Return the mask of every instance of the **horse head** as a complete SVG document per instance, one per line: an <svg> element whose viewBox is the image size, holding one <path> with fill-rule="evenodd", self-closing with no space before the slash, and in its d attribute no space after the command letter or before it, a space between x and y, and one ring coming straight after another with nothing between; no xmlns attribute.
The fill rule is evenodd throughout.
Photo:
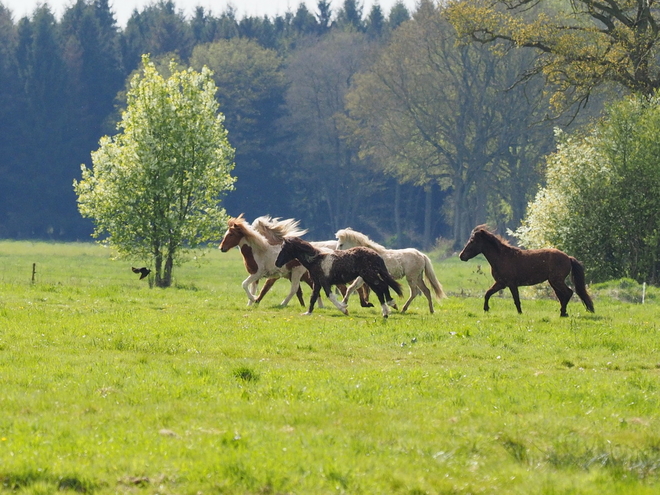
<svg viewBox="0 0 660 495"><path fill-rule="evenodd" d="M313 260L319 253L317 249L309 243L298 237L285 237L281 249L275 262L275 266L278 268L295 259L298 259L301 263L307 267L307 263Z"/></svg>
<svg viewBox="0 0 660 495"><path fill-rule="evenodd" d="M222 252L226 252L232 248L237 246L245 234L244 231L245 220L242 213L237 218L231 218L228 222L228 228L224 235L219 247Z"/></svg>
<svg viewBox="0 0 660 495"><path fill-rule="evenodd" d="M483 253L488 257L488 252L495 252L499 253L504 249L510 248L509 244L506 240L495 234L489 231L486 225L479 225L473 229L470 237L465 246L458 257L463 261L471 259L477 255Z"/></svg>
<svg viewBox="0 0 660 495"><path fill-rule="evenodd" d="M280 268L289 262L296 258L295 247L292 243L292 238L285 238L281 246L281 249L279 253L275 262L275 267Z"/></svg>
<svg viewBox="0 0 660 495"><path fill-rule="evenodd" d="M386 248L372 240L366 235L360 232L356 231L349 227L338 231L337 231L335 235L338 240L337 250L345 250L353 247L360 246L368 247L381 254L386 250Z"/></svg>
<svg viewBox="0 0 660 495"><path fill-rule="evenodd" d="M487 230L485 225L481 225L474 228L468 241L459 255L460 260L467 261L482 253L483 249L484 235L489 233Z"/></svg>

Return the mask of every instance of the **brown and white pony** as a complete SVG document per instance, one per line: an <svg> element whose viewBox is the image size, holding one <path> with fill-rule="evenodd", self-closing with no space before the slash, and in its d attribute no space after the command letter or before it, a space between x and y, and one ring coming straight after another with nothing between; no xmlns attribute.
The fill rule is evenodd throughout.
<svg viewBox="0 0 660 495"><path fill-rule="evenodd" d="M324 252L298 237L288 237L284 241L280 252L275 262L276 266L281 267L294 260L298 260L309 272L313 282L313 289L308 310L305 314L311 314L322 288L326 295L341 312L348 314L346 305L338 301L331 289L331 285L348 284L360 276L377 296L381 304L383 317L388 317L389 313L388 304L397 307L390 295L390 286L397 294L401 296L401 285L391 277L382 258L374 250L363 247L357 247L344 251Z"/></svg>
<svg viewBox="0 0 660 495"><path fill-rule="evenodd" d="M273 218L268 215L264 215L255 219L252 223L252 227L266 237L269 243L278 245L282 243L286 237L303 235L307 230L298 230L299 220L290 219L282 220L279 218ZM337 249L338 240L329 240L327 241L311 241L310 243L317 248L322 250L333 251ZM368 298L369 294L368 287L363 285L357 289L360 299L360 303L362 307L373 307L373 304L369 303ZM264 285L255 302L260 302L265 295L276 281L276 278L269 278ZM300 279L312 286L312 282L307 271ZM302 298L302 290L298 288L297 295L302 306L304 306L304 302ZM339 285L338 288L342 295L346 294L347 289L345 285ZM256 294L256 282L253 286L252 294ZM323 302L319 299L319 307L323 307Z"/></svg>
<svg viewBox="0 0 660 495"><path fill-rule="evenodd" d="M279 267L275 267L275 261L281 249L281 243L272 243L262 234L255 229L245 220L242 214L235 218L231 218L228 223L228 228L219 247L222 252L226 252L236 246L240 248L249 276L243 281L242 286L248 298L248 305L259 303L274 281L280 278L288 278L291 282L291 288L289 293L282 302L281 306L286 306L294 295L298 292L301 278L305 275L306 269L299 263L295 262ZM270 285L264 287L257 298L252 292L252 286L262 278L269 278ZM296 223L291 231L291 235L302 235L306 231L299 230ZM299 299L304 306L301 293L300 294Z"/></svg>
<svg viewBox="0 0 660 495"><path fill-rule="evenodd" d="M459 256L462 261L466 261L482 253L491 266L491 271L496 283L485 292L484 311L489 311L489 298L498 291L508 287L512 295L518 313L522 313L520 302L518 287L538 284L548 280L561 304L560 316L567 317L566 307L574 292L565 284L565 280L570 273L576 292L589 312L594 312L594 305L586 289L584 268L578 260L556 249L542 249L524 250L510 245L498 236L488 231L484 224L474 228L469 239Z"/></svg>
<svg viewBox="0 0 660 495"><path fill-rule="evenodd" d="M402 309L403 314L416 296L423 294L427 299L430 313L434 313L433 300L431 292L424 281L424 274L438 299L446 297L442 287L436 276L431 262L427 255L414 248L398 249L389 249L371 240L368 236L350 228L340 230L335 234L338 241L338 249L342 250L357 246L362 246L370 248L377 252L383 259L389 272L395 280L405 277L410 287L410 295ZM348 288L342 303L347 303L349 296L354 290L362 285L362 280L358 280Z"/></svg>

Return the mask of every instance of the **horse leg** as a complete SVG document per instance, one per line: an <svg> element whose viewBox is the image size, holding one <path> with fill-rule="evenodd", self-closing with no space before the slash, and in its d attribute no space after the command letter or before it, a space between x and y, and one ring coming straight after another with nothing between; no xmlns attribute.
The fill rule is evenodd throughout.
<svg viewBox="0 0 660 495"><path fill-rule="evenodd" d="M260 277L256 274L252 274L242 282L242 286L248 298L248 307L255 303L256 299L252 293L250 289L253 282L257 281Z"/></svg>
<svg viewBox="0 0 660 495"><path fill-rule="evenodd" d="M489 311L489 300L491 296L506 287L503 283L496 281L487 291L485 294L484 303L484 311Z"/></svg>
<svg viewBox="0 0 660 495"><path fill-rule="evenodd" d="M296 291L296 295L298 300L302 307L303 306L304 308L304 300L302 288L299 284L298 290Z"/></svg>
<svg viewBox="0 0 660 495"><path fill-rule="evenodd" d="M342 303L345 306L347 306L349 297L355 290L359 288L364 284L364 280L360 277L357 277L354 282L347 288L343 298Z"/></svg>
<svg viewBox="0 0 660 495"><path fill-rule="evenodd" d="M568 317L567 309L567 305L571 298L573 294L573 290L569 288L563 280L554 280L549 282L555 293L560 302L561 307L560 312L560 317Z"/></svg>
<svg viewBox="0 0 660 495"><path fill-rule="evenodd" d="M308 310L302 315L311 315L313 311L315 303L319 297L321 286L318 284L314 284L313 287Z"/></svg>
<svg viewBox="0 0 660 495"><path fill-rule="evenodd" d="M419 294L418 285L419 282L416 283L415 281L407 277L407 279L410 289L410 295L408 299L404 305L401 312L404 313L406 312L409 306L416 296Z"/></svg>
<svg viewBox="0 0 660 495"><path fill-rule="evenodd" d="M388 305L393 305L396 310L396 305L393 301L389 292L389 288L386 283L379 278L369 279L364 281L376 295L381 305L382 315L384 318L388 318L390 311Z"/></svg>
<svg viewBox="0 0 660 495"><path fill-rule="evenodd" d="M259 291L258 290L258 281L255 281L250 284L250 291L255 297ZM263 292L263 289L262 290Z"/></svg>
<svg viewBox="0 0 660 495"><path fill-rule="evenodd" d="M291 285L289 293L285 298L280 304L280 306L285 307L289 303L293 296L298 294L300 287L300 281L302 277L306 270L300 265L292 269L290 273L290 279ZM304 307L304 300L302 300L302 291L298 297Z"/></svg>
<svg viewBox="0 0 660 495"><path fill-rule="evenodd" d="M424 294L428 301L428 303L430 314L434 313L433 301L433 297L430 290L426 285L421 275L420 276L420 280L418 284L419 290L420 288L423 294Z"/></svg>
<svg viewBox="0 0 660 495"><path fill-rule="evenodd" d="M314 286L314 285L310 275L309 276L309 272L305 269L305 270L301 278L301 280L305 282L309 285L312 290ZM318 307L322 309L324 308L324 306L321 298L319 296L318 301ZM302 298L299 298L300 301L302 306L304 306L304 301L303 303Z"/></svg>
<svg viewBox="0 0 660 495"><path fill-rule="evenodd" d="M514 302L514 303L519 314L522 314L522 312L519 294L519 290L517 286L510 286L509 288L513 298Z"/></svg>
<svg viewBox="0 0 660 495"><path fill-rule="evenodd" d="M360 303L361 307L373 307L373 305L369 300L369 295L370 291L368 286L367 285L363 285L358 289L358 293L360 298Z"/></svg>
<svg viewBox="0 0 660 495"><path fill-rule="evenodd" d="M332 291L330 286L324 286L324 290L328 298L340 311L346 315L348 315L348 312L346 304L337 300L336 296Z"/></svg>
<svg viewBox="0 0 660 495"><path fill-rule="evenodd" d="M259 293L258 297L256 298L255 303L260 303L263 298L269 291L277 280L277 278L269 278L267 280Z"/></svg>

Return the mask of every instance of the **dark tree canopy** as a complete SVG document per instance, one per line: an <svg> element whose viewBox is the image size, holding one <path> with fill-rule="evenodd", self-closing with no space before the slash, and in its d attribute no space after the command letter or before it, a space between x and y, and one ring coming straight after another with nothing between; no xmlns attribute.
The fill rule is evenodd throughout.
<svg viewBox="0 0 660 495"><path fill-rule="evenodd" d="M300 218L315 238L331 238L336 230L349 225L390 244L428 246L437 238L451 236L445 213L451 209L449 193L436 184L403 183L398 177L383 174L381 163L360 151L359 143L349 138L344 124L349 112L345 98L360 74L373 64L379 51L388 50L395 33L409 22L419 24L427 14L420 1L413 13L401 0L387 12L376 3L365 9L363 0L294 2L286 12L275 16L239 16L231 5L218 13L199 6L187 16L173 0L157 0L135 10L125 26L117 26L111 0L71 0L58 20L46 3L18 22L0 3L0 237L87 240L94 226L77 212L71 182L80 178L80 163L90 164L90 155L103 135L113 134L125 108L129 79L140 67L141 56L147 52L164 75L172 57L180 67L209 65L218 86L216 98L225 117L229 143L236 148L236 186L222 200L231 215L246 214L249 218L264 214ZM529 195L527 181L501 171L488 188L489 196L500 190L513 192L501 195L501 218L520 208L511 204ZM516 144L509 152L502 170L531 170ZM524 156L532 157L542 141L530 139Z"/></svg>
<svg viewBox="0 0 660 495"><path fill-rule="evenodd" d="M448 9L448 18L462 36L482 42L505 41L517 46L533 48L539 53L535 65L527 74L542 73L556 90L555 102L558 106L585 101L597 87L612 83L633 92L650 95L660 88L660 63L659 30L660 12L652 2L643 1L613 0L602 2L598 0L575 0L558 9L554 3L535 0L462 0L452 2Z"/></svg>

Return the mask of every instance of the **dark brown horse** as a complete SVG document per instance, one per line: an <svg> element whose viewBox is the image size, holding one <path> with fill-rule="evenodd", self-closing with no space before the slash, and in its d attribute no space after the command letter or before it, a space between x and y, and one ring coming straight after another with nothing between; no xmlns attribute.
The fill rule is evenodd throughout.
<svg viewBox="0 0 660 495"><path fill-rule="evenodd" d="M497 292L508 287L513 297L518 313L522 313L520 302L518 287L535 285L548 280L561 304L561 317L567 317L566 307L574 292L565 283L566 277L570 274L576 292L589 312L594 312L593 303L586 290L584 268L578 260L556 249L545 249L523 250L510 245L498 236L488 231L485 225L480 225L473 230L469 239L459 256L462 261L466 261L482 253L491 265L491 270L495 283L485 294L484 310L489 311L489 298Z"/></svg>
<svg viewBox="0 0 660 495"><path fill-rule="evenodd" d="M389 316L388 304L396 308L389 291L390 286L398 295L402 294L400 284L392 278L386 268L384 260L372 249L363 247L356 247L343 251L322 252L311 244L297 237L284 238L281 250L275 262L275 267L280 267L296 259L307 269L313 281L313 289L307 314L311 314L322 288L326 295L343 314L348 314L345 304L338 301L331 289L331 285L347 284L360 276L377 296L381 304L383 317Z"/></svg>

